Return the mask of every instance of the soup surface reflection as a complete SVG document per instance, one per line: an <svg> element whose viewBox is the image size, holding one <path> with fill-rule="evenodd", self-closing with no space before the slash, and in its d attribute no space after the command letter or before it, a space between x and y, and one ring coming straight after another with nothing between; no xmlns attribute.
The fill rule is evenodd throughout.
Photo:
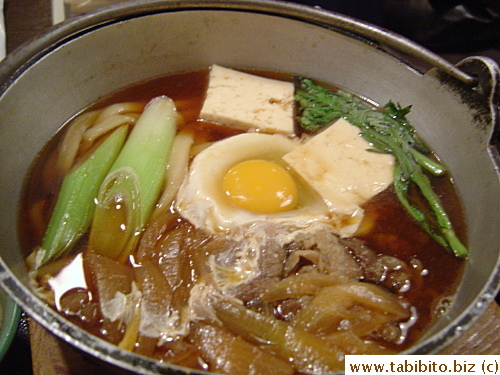
<svg viewBox="0 0 500 375"><path fill-rule="evenodd" d="M243 130L221 122L199 119L209 83L209 70L162 77L126 88L97 102L66 124L46 146L34 164L26 184L20 230L34 288L44 300L64 317L86 330L122 348L169 363L218 373L243 374L251 373L284 374L323 373L343 370L343 359L346 354L389 354L405 350L419 339L451 302L463 270L464 261L453 256L427 234L400 204L392 184L361 204L362 219L354 234L346 236L331 228L330 214L318 197L279 157L312 136L300 131L285 135L277 134L271 143L283 148L278 151L264 147L260 140L224 151L219 142L271 135ZM104 192L100 191L91 201L98 200L101 195L116 191L109 206L90 207L89 221L77 238L63 239L72 246L54 254L40 252L65 176L83 166L102 145L122 128L127 137L142 124L141 116L151 105L152 98L171 97L180 116L174 115L175 137L169 155L180 163L168 162L167 179L156 196L146 221L140 226L148 197L142 183L156 179L148 175L151 161L134 164L139 172L117 174ZM234 166L246 157L234 158L230 153L247 152L250 159L265 159L287 170L296 183L293 205L278 212L264 213L252 211L252 205L242 208L226 199L216 168L197 172L194 167L212 168L210 163L198 161L213 149L215 164ZM431 179L432 186L441 199L460 236L464 237L465 229L459 201L449 176ZM264 77L292 83L292 76L269 72L251 72ZM140 195L140 214L127 200ZM255 180L262 172L250 170L250 180ZM140 155L156 147L152 141ZM139 188L129 182L137 175ZM130 230L131 234L122 241L122 234ZM180 177L171 182L169 173ZM173 186L173 192L166 192L169 183ZM326 219L309 219L315 215ZM263 148L260 155L253 149ZM193 185L198 177L200 185Z"/></svg>

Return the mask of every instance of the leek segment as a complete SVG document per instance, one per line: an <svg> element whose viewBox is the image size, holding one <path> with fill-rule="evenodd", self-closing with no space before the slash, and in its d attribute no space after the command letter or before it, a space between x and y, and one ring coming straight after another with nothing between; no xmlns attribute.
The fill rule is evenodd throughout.
<svg viewBox="0 0 500 375"><path fill-rule="evenodd" d="M122 126L112 133L80 166L76 168L64 178L60 192L53 213L51 217L38 254L35 268L39 267L56 257L61 255L71 248L90 226L95 207L94 200L97 195L100 186L124 144L128 130L128 126Z"/></svg>
<svg viewBox="0 0 500 375"><path fill-rule="evenodd" d="M125 260L137 243L140 233L147 222L164 184L166 167L176 132L177 113L174 102L165 95L151 100L138 120L130 135L104 181L97 197L97 203L90 234L89 248L101 255L121 261Z"/></svg>

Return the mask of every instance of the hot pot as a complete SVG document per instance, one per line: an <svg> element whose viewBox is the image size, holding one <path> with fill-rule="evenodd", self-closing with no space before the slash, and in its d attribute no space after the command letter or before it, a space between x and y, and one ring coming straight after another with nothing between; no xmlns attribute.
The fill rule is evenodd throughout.
<svg viewBox="0 0 500 375"><path fill-rule="evenodd" d="M491 145L499 126L499 68L492 60L480 57L467 58L455 66L398 35L338 14L285 2L220 0L208 1L164 1L137 2L107 8L64 23L7 57L0 67L0 166L1 186L0 209L0 282L9 295L38 322L57 336L98 359L122 369L140 374L190 372L120 350L74 326L49 308L30 290L27 271L18 241L17 226L19 201L25 175L41 147L69 117L106 94L133 83L168 73L200 69L216 63L224 66L282 71L330 82L381 104L391 100L413 105L411 120L419 133L450 169L463 203L467 222L470 254L462 283L450 309L408 354L435 353L450 343L482 313L498 291L500 279L500 229L498 224L500 191L498 150Z"/></svg>

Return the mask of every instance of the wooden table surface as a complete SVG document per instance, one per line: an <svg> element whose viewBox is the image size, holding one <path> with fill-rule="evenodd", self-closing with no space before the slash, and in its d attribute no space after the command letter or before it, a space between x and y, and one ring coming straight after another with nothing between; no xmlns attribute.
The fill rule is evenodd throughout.
<svg viewBox="0 0 500 375"><path fill-rule="evenodd" d="M71 347L55 337L35 322L31 320L29 324L30 332L33 373L42 375L63 374L78 374L82 375L100 373L98 364L89 362L87 358ZM26 42L42 33L52 26L51 5L50 0L4 0L4 10L7 38L7 53L11 52ZM500 354L500 307L497 303L493 302L483 315L456 341L450 346L439 354ZM456 59L461 56L453 54L451 58Z"/></svg>

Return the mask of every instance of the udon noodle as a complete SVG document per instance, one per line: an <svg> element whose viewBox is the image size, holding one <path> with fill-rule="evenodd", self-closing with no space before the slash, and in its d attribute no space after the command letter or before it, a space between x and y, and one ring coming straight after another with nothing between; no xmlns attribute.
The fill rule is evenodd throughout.
<svg viewBox="0 0 500 375"><path fill-rule="evenodd" d="M204 71L164 77L127 88L97 103L76 117L47 145L34 165L26 186L22 232L34 287L43 299L61 314L84 329L124 349L173 364L219 373L236 374L317 374L343 370L343 359L346 354L387 354L399 352L414 344L442 312L434 310L441 300L452 296L462 270L462 261L453 257L420 228L401 206L391 186L361 205L365 216L354 236L340 236L324 222L314 220L307 225L294 225L299 216L284 220L236 221L234 232L214 231L189 221L178 203L180 190L185 188L195 160L218 143L245 133L226 124L203 121L198 118L205 96L209 72ZM43 264L37 264L37 250L42 242L63 178L80 165L117 129L137 126L147 102L161 94L173 98L178 116L165 181L147 222L138 234L138 239L126 257L111 257L92 248L88 228L72 246ZM459 231L464 231L460 205L449 178L432 179ZM290 76L260 71L262 76L290 81ZM290 136L297 139L308 136L299 134ZM205 222L213 219L203 212ZM232 155L219 155L220 160Z"/></svg>

